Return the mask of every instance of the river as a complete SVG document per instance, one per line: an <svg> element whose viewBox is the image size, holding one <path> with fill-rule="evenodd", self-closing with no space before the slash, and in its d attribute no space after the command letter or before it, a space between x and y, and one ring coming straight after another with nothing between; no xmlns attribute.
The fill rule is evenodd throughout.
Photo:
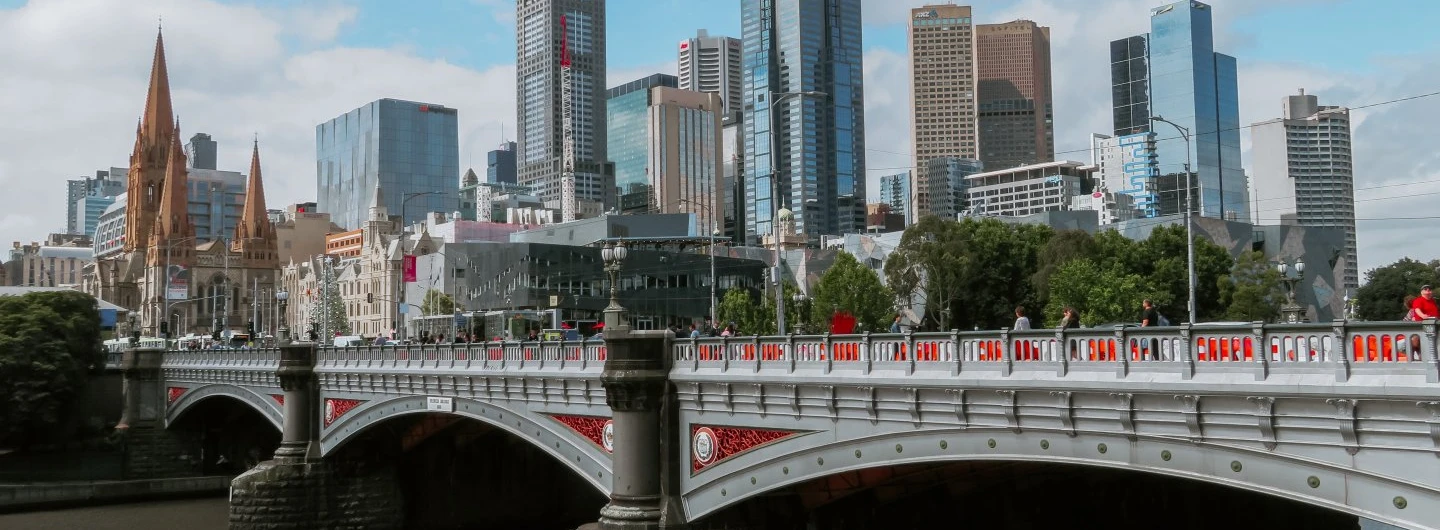
<svg viewBox="0 0 1440 530"><path fill-rule="evenodd" d="M111 505L0 515L0 529L49 530L126 530L140 528L181 528L191 530L224 530L228 528L228 499L224 497Z"/></svg>

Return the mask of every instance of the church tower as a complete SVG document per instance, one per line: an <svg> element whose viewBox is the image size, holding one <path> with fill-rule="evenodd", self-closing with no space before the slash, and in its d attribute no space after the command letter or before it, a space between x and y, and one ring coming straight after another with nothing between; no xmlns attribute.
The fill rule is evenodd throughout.
<svg viewBox="0 0 1440 530"><path fill-rule="evenodd" d="M130 159L128 178L127 220L123 249L126 253L144 249L150 238L162 198L172 142L178 144L177 130L175 126L163 42L163 34L157 34L148 91L144 111L137 127L135 144ZM186 191L182 188L179 193L183 200Z"/></svg>
<svg viewBox="0 0 1440 530"><path fill-rule="evenodd" d="M252 158L241 219L236 227L232 249L239 254L247 268L279 269L276 231L268 218L259 157L257 140L252 149Z"/></svg>

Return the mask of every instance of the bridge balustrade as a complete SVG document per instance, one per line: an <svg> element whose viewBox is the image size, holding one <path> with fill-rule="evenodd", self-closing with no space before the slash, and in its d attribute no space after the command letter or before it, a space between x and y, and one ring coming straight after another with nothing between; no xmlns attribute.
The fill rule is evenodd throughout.
<svg viewBox="0 0 1440 530"><path fill-rule="evenodd" d="M401 369L484 369L497 370L554 367L562 369L569 367L583 369L592 364L598 366L606 359L605 343L598 341L559 341L553 342L499 342L399 345L393 344L319 348L318 366L326 368Z"/></svg>

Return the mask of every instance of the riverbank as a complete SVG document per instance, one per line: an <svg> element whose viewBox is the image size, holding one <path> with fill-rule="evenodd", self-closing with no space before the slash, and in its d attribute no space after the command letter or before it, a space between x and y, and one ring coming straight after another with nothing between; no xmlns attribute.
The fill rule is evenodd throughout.
<svg viewBox="0 0 1440 530"><path fill-rule="evenodd" d="M209 476L185 478L139 480L14 484L0 484L0 513L8 513L110 504L191 498L224 496L228 494L232 476Z"/></svg>

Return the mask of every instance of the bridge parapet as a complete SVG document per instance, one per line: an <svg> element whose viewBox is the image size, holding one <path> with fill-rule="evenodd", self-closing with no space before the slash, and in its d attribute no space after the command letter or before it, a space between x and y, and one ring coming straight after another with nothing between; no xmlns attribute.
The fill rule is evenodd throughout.
<svg viewBox="0 0 1440 530"><path fill-rule="evenodd" d="M441 371L451 370L518 371L553 371L578 373L593 372L598 373L606 357L605 343L596 341L582 342L502 342L413 345L396 345L320 348L317 370L333 371L410 370Z"/></svg>

